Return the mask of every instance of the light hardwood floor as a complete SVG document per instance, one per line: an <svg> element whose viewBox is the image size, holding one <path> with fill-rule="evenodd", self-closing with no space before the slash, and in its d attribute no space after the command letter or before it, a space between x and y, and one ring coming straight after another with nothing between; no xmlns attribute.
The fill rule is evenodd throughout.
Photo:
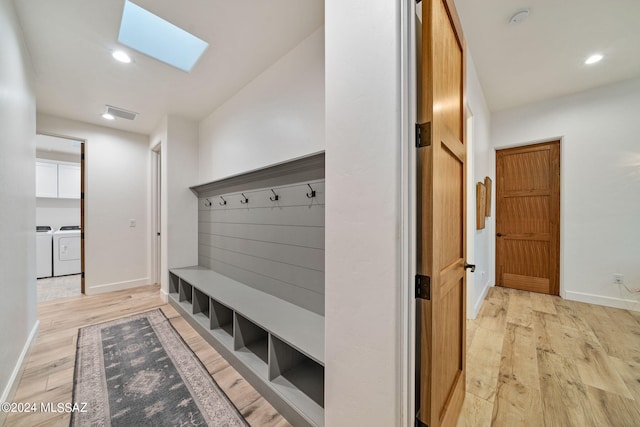
<svg viewBox="0 0 640 427"><path fill-rule="evenodd" d="M135 289L94 296L81 296L45 302L38 305L40 328L39 334L30 354L13 402L37 402L70 403L72 399L73 379L77 334L79 327L107 321L160 307L183 338L204 364L216 381L238 408L252 426L284 427L291 425L232 367L170 306L160 300L158 286L148 286ZM69 415L49 413L9 413L5 420L5 426L69 426Z"/></svg>
<svg viewBox="0 0 640 427"><path fill-rule="evenodd" d="M568 301L552 296L497 287L491 289L476 320L467 322L467 392L458 426L505 426L588 427L640 427L640 313Z"/></svg>
<svg viewBox="0 0 640 427"><path fill-rule="evenodd" d="M597 426L640 427L640 313L566 301L559 298L503 288L491 288L476 321L468 321L467 392L458 426L516 426L579 427ZM102 295L67 298L39 304L40 332L29 358L13 402L71 402L76 339L79 327L161 307L176 328L253 427L282 427L290 425L239 374L170 307L159 299L157 285ZM68 415L37 414L8 414L5 426L68 426Z"/></svg>

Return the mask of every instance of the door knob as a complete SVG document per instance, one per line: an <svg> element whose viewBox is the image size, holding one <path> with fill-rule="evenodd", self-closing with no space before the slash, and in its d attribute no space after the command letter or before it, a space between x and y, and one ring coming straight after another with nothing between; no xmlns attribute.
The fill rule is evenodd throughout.
<svg viewBox="0 0 640 427"><path fill-rule="evenodd" d="M469 264L465 262L464 267L466 269L470 269L470 270L472 273L475 272L476 265L474 264Z"/></svg>
<svg viewBox="0 0 640 427"><path fill-rule="evenodd" d="M501 233L497 233L496 235L497 237L501 237L504 235Z"/></svg>

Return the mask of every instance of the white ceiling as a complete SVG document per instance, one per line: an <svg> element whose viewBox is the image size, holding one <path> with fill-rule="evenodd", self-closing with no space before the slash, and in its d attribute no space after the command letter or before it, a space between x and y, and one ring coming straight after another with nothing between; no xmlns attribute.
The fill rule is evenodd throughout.
<svg viewBox="0 0 640 427"><path fill-rule="evenodd" d="M465 33L468 46L476 66L490 109L494 111L580 91L599 86L640 76L640 0L455 0ZM530 14L527 20L519 24L509 24L509 19L517 10L529 7ZM605 56L601 62L590 66L583 64L586 58L597 51Z"/></svg>
<svg viewBox="0 0 640 427"><path fill-rule="evenodd" d="M124 0L14 0L23 28L36 73L36 92L39 111L78 120L146 134L150 134L164 114L175 114L198 120L206 116L324 23L324 0L307 0L232 1L228 0L135 0L138 4L209 42L210 46L191 73L186 73L133 51L134 63L126 65L114 61L110 54L118 46L116 42ZM640 76L640 0L455 0L466 36L490 109L495 111ZM140 113L134 122L118 119L110 123L101 118L105 103ZM526 21L517 25L508 24L509 17L521 8L530 8L531 14ZM606 59L592 66L584 66L584 59L594 52L602 52Z"/></svg>
<svg viewBox="0 0 640 427"><path fill-rule="evenodd" d="M324 0L280 0L258 1L213 0L135 0L135 3L203 39L209 43L209 47L189 74L126 48L135 61L130 64L117 63L110 55L117 46L117 37L124 0L14 0L36 74L37 111L91 123L147 134L151 133L164 114L176 114L195 120L202 119L324 23ZM109 123L101 118L106 104L141 113L134 121L118 119Z"/></svg>

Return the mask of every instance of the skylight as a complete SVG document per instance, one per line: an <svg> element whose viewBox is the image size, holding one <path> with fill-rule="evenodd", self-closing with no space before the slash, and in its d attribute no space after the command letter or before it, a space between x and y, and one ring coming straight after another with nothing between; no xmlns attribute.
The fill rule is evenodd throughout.
<svg viewBox="0 0 640 427"><path fill-rule="evenodd" d="M119 33L118 41L122 44L184 71L189 72L208 46L208 43L139 6L127 0L125 2Z"/></svg>

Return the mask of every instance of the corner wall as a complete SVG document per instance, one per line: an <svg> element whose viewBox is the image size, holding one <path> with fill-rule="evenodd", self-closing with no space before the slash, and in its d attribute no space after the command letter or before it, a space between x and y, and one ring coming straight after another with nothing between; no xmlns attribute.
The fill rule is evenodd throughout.
<svg viewBox="0 0 640 427"><path fill-rule="evenodd" d="M21 374L21 369L31 343L37 333L35 238L35 138L36 118L32 68L12 0L0 0L0 83L0 230L2 234L0 241L0 289L2 293L0 300L0 387L0 402L11 400ZM0 413L0 425L5 415Z"/></svg>
<svg viewBox="0 0 640 427"><path fill-rule="evenodd" d="M86 294L95 294L150 284L150 275L148 243L149 239L149 161L148 138L142 135L43 114L37 114L37 131L86 141L85 146L85 288ZM135 219L136 227L129 227L129 219Z"/></svg>
<svg viewBox="0 0 640 427"><path fill-rule="evenodd" d="M471 187L468 187L468 204L467 229L473 243L471 248L467 244L467 252L473 254L473 258L468 261L476 265L476 273L467 273L468 300L467 305L467 317L472 319L476 317L484 300L489 288L495 284L495 252L495 174L492 168L494 152L491 145L490 131L491 121L491 114L487 106L484 95L471 54L467 51L467 101L469 109L472 114L472 133L471 137L473 153L471 157L471 167L468 171L471 175ZM494 184L492 201L491 216L486 218L484 230L476 230L475 221L476 182L483 182L486 176L490 177Z"/></svg>
<svg viewBox="0 0 640 427"><path fill-rule="evenodd" d="M177 116L169 115L164 117L148 140L148 151L160 144L161 178L160 225L161 241L159 274L162 296L166 301L168 297L168 269L198 265L198 201L196 195L188 188L197 184L198 170L198 124ZM155 244L155 238L150 240L151 245ZM156 253L150 249L150 253Z"/></svg>
<svg viewBox="0 0 640 427"><path fill-rule="evenodd" d="M402 116L402 22L400 2L344 0L325 0L326 54L326 146L325 361L325 426L402 426L402 401L404 374L402 368L402 259L403 248L402 173L402 151L404 122Z"/></svg>
<svg viewBox="0 0 640 427"><path fill-rule="evenodd" d="M199 158L199 182L204 183L322 151L325 147L324 76L324 29L320 28L281 58L200 123Z"/></svg>
<svg viewBox="0 0 640 427"><path fill-rule="evenodd" d="M640 311L640 295L629 293L620 286L612 284L614 272L624 274L625 283L631 288L640 288L640 196L640 147L637 140L640 130L640 78L522 107L493 113L492 130L493 147L497 149L561 138L561 260L560 283L561 294L568 299Z"/></svg>

